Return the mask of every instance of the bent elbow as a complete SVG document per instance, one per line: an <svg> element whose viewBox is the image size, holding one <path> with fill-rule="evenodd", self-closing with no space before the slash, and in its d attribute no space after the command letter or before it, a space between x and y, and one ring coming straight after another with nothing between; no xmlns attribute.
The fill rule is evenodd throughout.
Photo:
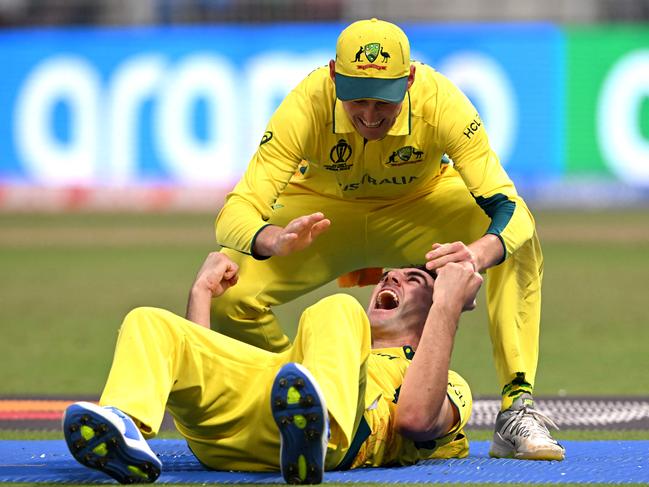
<svg viewBox="0 0 649 487"><path fill-rule="evenodd" d="M407 411L398 413L395 420L395 428L398 433L405 438L415 441L424 441L443 436L443 432L439 430L437 414L431 414L421 409L417 411Z"/></svg>

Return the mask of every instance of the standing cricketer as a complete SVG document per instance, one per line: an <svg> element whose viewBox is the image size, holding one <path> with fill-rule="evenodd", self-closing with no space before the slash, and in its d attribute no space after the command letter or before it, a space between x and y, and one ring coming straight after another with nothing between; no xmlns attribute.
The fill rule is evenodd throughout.
<svg viewBox="0 0 649 487"><path fill-rule="evenodd" d="M527 459L563 459L564 451L550 435L534 406L532 394L537 368L543 260L532 216L491 148L483 123L470 101L453 83L430 67L410 60L409 40L397 25L373 19L355 22L342 31L337 41L335 62L312 72L287 96L272 117L256 153L216 219L216 237L223 250L240 267L240 282L231 292L213 303L212 326L225 334L267 350L282 351L291 345L273 314L272 307L291 300L338 277L363 268L403 266L408 263L426 261L427 269L436 270L450 262L469 262L477 272L487 273L487 303L494 359L502 393L502 408L497 418L491 456Z"/></svg>

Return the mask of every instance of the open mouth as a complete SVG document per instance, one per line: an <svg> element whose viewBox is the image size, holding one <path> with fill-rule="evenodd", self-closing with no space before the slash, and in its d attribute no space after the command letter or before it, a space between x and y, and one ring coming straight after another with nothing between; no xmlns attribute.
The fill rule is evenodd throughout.
<svg viewBox="0 0 649 487"><path fill-rule="evenodd" d="M376 309L390 310L399 307L399 299L396 293L389 289L385 289L380 291L377 295L375 305Z"/></svg>
<svg viewBox="0 0 649 487"><path fill-rule="evenodd" d="M372 123L366 121L361 118L359 118L361 124L368 128L378 128L383 122L383 120L380 120L376 122L372 122Z"/></svg>

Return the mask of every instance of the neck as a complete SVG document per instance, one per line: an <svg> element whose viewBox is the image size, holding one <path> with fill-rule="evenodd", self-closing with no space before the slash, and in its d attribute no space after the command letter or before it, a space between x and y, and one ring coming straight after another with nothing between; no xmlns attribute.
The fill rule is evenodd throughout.
<svg viewBox="0 0 649 487"><path fill-rule="evenodd" d="M386 336L372 336L372 348L374 349L385 348L402 347L407 345L416 350L420 339L420 335L415 333L401 333L400 335L392 337Z"/></svg>

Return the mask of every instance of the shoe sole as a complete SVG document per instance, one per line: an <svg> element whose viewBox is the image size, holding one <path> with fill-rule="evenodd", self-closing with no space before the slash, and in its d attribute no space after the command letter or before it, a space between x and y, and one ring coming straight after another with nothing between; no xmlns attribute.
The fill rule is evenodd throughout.
<svg viewBox="0 0 649 487"><path fill-rule="evenodd" d="M146 453L138 451L127 445L122 434L111 422L95 411L77 404L73 404L66 410L63 422L64 435L68 448L76 460L87 467L104 472L122 484L141 483L150 483L155 481L161 473L160 467L154 463Z"/></svg>
<svg viewBox="0 0 649 487"><path fill-rule="evenodd" d="M547 461L551 460L560 461L564 460L565 456L565 452L558 452L552 449L540 449L535 451L525 452L517 452L513 449L509 447L505 447L492 443L489 453L490 458L500 458L524 460L543 460Z"/></svg>
<svg viewBox="0 0 649 487"><path fill-rule="evenodd" d="M324 398L311 374L304 367L290 363L281 368L275 379L271 391L271 408L273 417L279 429L281 437L280 464L282 475L288 484L317 484L322 482L326 449L328 438L325 438L328 418Z"/></svg>

